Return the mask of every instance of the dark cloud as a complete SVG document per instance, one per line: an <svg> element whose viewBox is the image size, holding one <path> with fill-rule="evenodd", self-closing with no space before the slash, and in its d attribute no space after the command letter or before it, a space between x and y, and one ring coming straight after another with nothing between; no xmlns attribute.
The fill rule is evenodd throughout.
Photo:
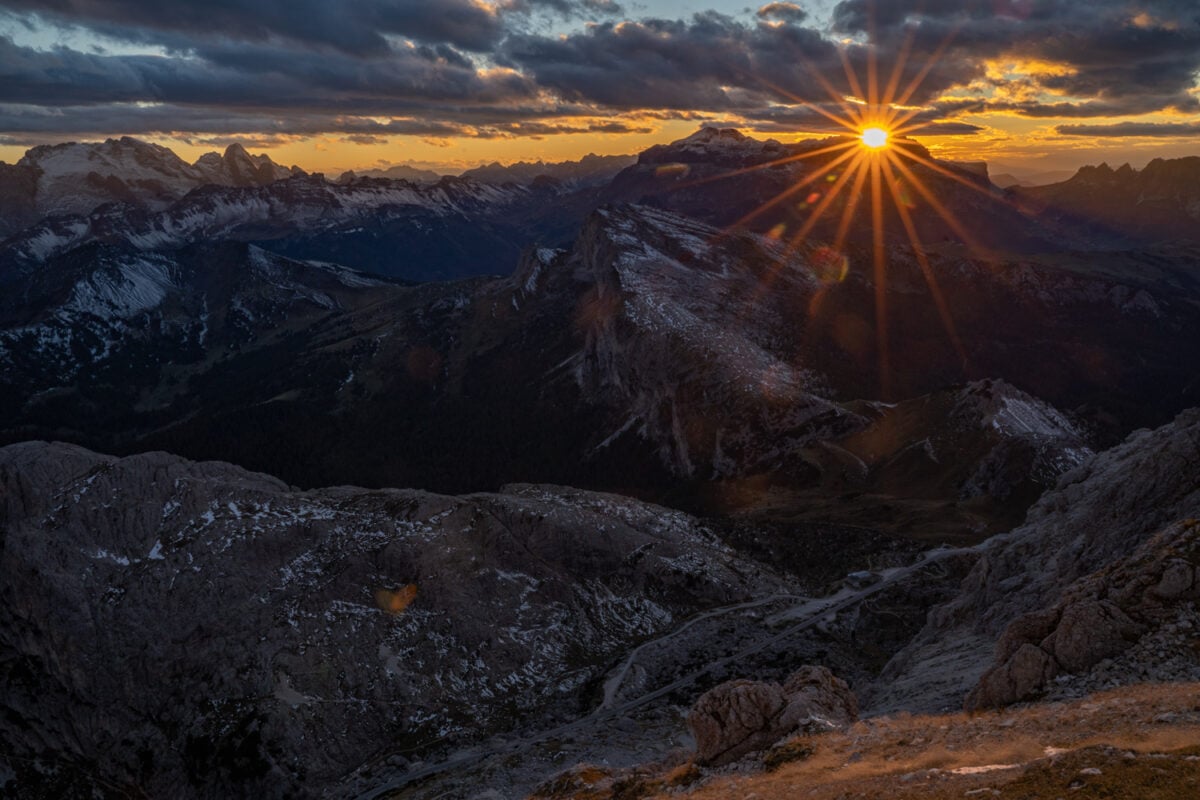
<svg viewBox="0 0 1200 800"><path fill-rule="evenodd" d="M446 44L473 52L487 52L502 39L509 19L543 10L567 18L619 15L625 11L616 0L505 0L490 5L476 0L205 0L201 2L165 2L153 0L6 0L5 6L14 11L35 13L50 21L88 26L116 38L161 44L184 51L196 42L222 39L240 42L285 41L332 48L356 55L378 56L388 54L390 37L401 37L429 44Z"/></svg>
<svg viewBox="0 0 1200 800"><path fill-rule="evenodd" d="M340 133L340 138L360 144L384 140L392 136L417 136L440 139L458 137L492 139L591 133L647 133L653 130L641 123L615 119L599 120L565 120L491 119L486 122L401 118L382 120L365 117L296 112L285 116L165 105L105 104L51 110L33 106L0 106L0 129L7 133L7 144L33 145L62 133L96 137L118 134L136 135L154 134L189 137L193 134L204 137L257 135L256 139L280 143L292 137ZM70 127L64 127L63 119L70 119Z"/></svg>
<svg viewBox="0 0 1200 800"><path fill-rule="evenodd" d="M481 105L515 102L536 97L538 90L529 79L510 71L481 72L448 47L399 47L386 59L361 60L342 53L316 53L267 44L249 46L224 42L197 49L191 58L91 54L65 48L43 51L18 46L0 35L0 102L45 105L79 105L121 102L146 102L289 109L337 109L359 113L382 113L431 103Z"/></svg>
<svg viewBox="0 0 1200 800"><path fill-rule="evenodd" d="M832 13L838 42L813 22L800 3L776 0L736 18L707 10L685 19L613 20L626 10L615 0L214 0L202 4L137 0L7 0L4 7L17 22L41 18L161 47L166 56L118 55L60 47L42 51L0 36L0 130L8 134L181 131L216 136L258 131L267 136L324 133L367 139L408 133L427 137L541 135L603 130L573 119L618 114L644 119L742 117L765 130L829 130L835 128L822 112L844 114L834 98L864 89L872 51L880 68L879 92L890 86L917 110L910 123L914 135L978 132L963 116L984 111L1006 111L1038 119L1141 115L1166 109L1200 114L1200 8L1194 0L1090 0L1085 9L1075 0L841 0ZM1013 81L988 75L988 60L1015 60L1036 66ZM599 20L564 36L541 33L549 18ZM644 123L611 122L613 132L645 131ZM843 70L843 57L862 82L858 88ZM942 102L948 89L968 99Z"/></svg>
<svg viewBox="0 0 1200 800"><path fill-rule="evenodd" d="M27 142L35 142L51 134L64 133L98 136L117 134L199 134L232 136L250 133L278 137L314 135L328 133L383 136L412 135L440 137L467 136L475 134L472 126L458 122L405 118L382 121L373 118L298 112L284 116L270 113L238 112L231 113L226 109L212 109L171 105L104 104L50 109L31 106L0 106L0 129Z"/></svg>
<svg viewBox="0 0 1200 800"><path fill-rule="evenodd" d="M791 23L799 23L805 20L808 16L807 12L801 7L795 3L789 2L772 2L760 7L755 14L761 19L774 20Z"/></svg>
<svg viewBox="0 0 1200 800"><path fill-rule="evenodd" d="M616 16L625 14L625 8L616 0L508 0L502 5L506 11L530 13L543 9L551 11L566 19L598 15L605 16Z"/></svg>
<svg viewBox="0 0 1200 800"><path fill-rule="evenodd" d="M223 151L231 145L237 144L248 150L257 150L277 148L295 142L297 137L286 135L246 135L234 137L179 137L179 140L193 146L211 147Z"/></svg>
<svg viewBox="0 0 1200 800"><path fill-rule="evenodd" d="M385 137L381 137L368 134L352 134L348 136L341 137L340 141L347 143L367 146L385 144L389 140Z"/></svg>
<svg viewBox="0 0 1200 800"><path fill-rule="evenodd" d="M1124 98L1112 101L1098 100L1075 103L1063 102L1048 103L1040 102L1016 103L987 103L985 108L995 111L1013 111L1023 116L1035 118L1090 118L1145 114L1170 109L1189 111L1196 109L1196 98L1173 95L1163 96L1150 94L1145 96Z"/></svg>
<svg viewBox="0 0 1200 800"><path fill-rule="evenodd" d="M1200 137L1200 122L1178 123L1126 122L1106 125L1058 125L1056 130L1060 135L1069 136L1104 137Z"/></svg>
<svg viewBox="0 0 1200 800"><path fill-rule="evenodd" d="M446 43L473 51L483 51L493 46L505 32L501 14L474 0L253 0L205 0L201 2L165 2L161 0L6 0L5 5L12 10L38 13L52 20L90 25L120 38L163 42L181 47L190 42L221 38L236 41L267 41L280 39L335 48L351 53L372 55L388 52L388 34L430 43Z"/></svg>
<svg viewBox="0 0 1200 800"><path fill-rule="evenodd" d="M832 92L841 95L852 93L836 45L816 30L797 25L745 24L712 11L684 20L647 19L594 25L585 31L566 37L512 36L502 46L499 59L569 99L597 103L618 108L664 108L727 111L774 102L829 102ZM936 63L911 99L920 103L981 72L980 66L960 66L953 72ZM854 72L867 75L867 48L852 43L844 48ZM922 59L904 61L899 86L911 84L923 67ZM880 57L881 63L895 63L886 50Z"/></svg>
<svg viewBox="0 0 1200 800"><path fill-rule="evenodd" d="M835 27L842 32L872 35L881 45L913 35L916 53L935 52L939 38L952 41L940 58L952 65L978 64L983 59L1014 57L1036 62L1049 62L1062 68L1029 77L1031 89L1080 100L1053 104L1031 103L1017 109L1030 116L1091 116L1145 113L1169 108L1200 112L1200 102L1191 93L1200 71L1200 7L1192 0L1090 0L1085 4L1067 0L845 0L834 9Z"/></svg>

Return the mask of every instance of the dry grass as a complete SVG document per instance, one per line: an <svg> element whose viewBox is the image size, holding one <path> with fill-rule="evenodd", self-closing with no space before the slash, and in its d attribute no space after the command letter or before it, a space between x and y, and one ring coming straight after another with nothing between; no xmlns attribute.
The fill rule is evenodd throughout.
<svg viewBox="0 0 1200 800"><path fill-rule="evenodd" d="M752 798L759 800L886 798L890 800L936 800L968 797L1031 800L1043 798L1127 798L1134 800L1195 800L1200 797L1200 683L1128 687L1068 703L1039 705L1014 710L971 715L903 716L865 720L842 732L793 739L772 752L795 754L796 759L774 758L773 770L708 775L685 790L661 788L642 797L707 799ZM644 787L651 788L656 781L644 779ZM616 797L602 792L587 797Z"/></svg>

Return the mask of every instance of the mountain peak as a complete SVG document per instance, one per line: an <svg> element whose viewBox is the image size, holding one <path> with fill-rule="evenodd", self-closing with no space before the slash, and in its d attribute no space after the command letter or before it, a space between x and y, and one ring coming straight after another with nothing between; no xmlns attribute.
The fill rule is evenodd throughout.
<svg viewBox="0 0 1200 800"><path fill-rule="evenodd" d="M735 128L721 128L714 126L703 126L696 132L682 141L689 141L708 142L722 140L726 140L734 142L742 142L746 141L750 138Z"/></svg>
<svg viewBox="0 0 1200 800"><path fill-rule="evenodd" d="M773 139L762 140L753 138L736 129L705 126L689 136L666 145L656 145L642 152L638 160L640 164L691 163L699 161L727 161L731 159L740 163L746 159L756 160L786 155L784 145Z"/></svg>
<svg viewBox="0 0 1200 800"><path fill-rule="evenodd" d="M202 174L203 183L233 186L245 186L264 185L296 175L304 175L303 171L277 164L267 154L251 155L241 143L233 142L227 146L223 154L212 152L203 155L192 166Z"/></svg>

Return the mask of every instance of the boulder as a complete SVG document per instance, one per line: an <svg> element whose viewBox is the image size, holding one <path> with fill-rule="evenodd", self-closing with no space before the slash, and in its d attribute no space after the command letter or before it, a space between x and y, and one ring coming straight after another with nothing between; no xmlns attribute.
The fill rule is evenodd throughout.
<svg viewBox="0 0 1200 800"><path fill-rule="evenodd" d="M823 666L804 666L782 684L741 680L730 681L713 688L699 698L687 718L697 743L697 763L707 766L721 766L735 761L749 753L768 748L790 733L799 729L820 731L848 725L859 717L857 699L846 683Z"/></svg>
<svg viewBox="0 0 1200 800"><path fill-rule="evenodd" d="M970 710L998 707L1034 696L1059 673L1059 666L1052 656L1038 646L1028 643L1022 643L1011 657L986 673L968 696L965 705Z"/></svg>
<svg viewBox="0 0 1200 800"><path fill-rule="evenodd" d="M1142 627L1129 618L1127 614L1109 600L1085 599L1067 606L1048 646L1064 669L1070 672L1080 672L1105 659L1123 652L1143 631Z"/></svg>
<svg viewBox="0 0 1200 800"><path fill-rule="evenodd" d="M806 718L823 720L837 727L845 726L857 720L859 711L857 699L845 681L835 676L829 669L819 666L804 666L786 680L781 688L789 701L789 709L803 713Z"/></svg>

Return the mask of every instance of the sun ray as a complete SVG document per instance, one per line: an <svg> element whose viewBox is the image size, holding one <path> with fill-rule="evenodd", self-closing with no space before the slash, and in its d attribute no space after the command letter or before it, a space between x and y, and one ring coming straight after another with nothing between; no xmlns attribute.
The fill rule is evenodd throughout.
<svg viewBox="0 0 1200 800"><path fill-rule="evenodd" d="M900 125L919 113L919 109L915 109L908 112L903 116L897 116L895 108L905 106L910 100L956 37L959 29L956 25L948 34L926 61L921 69L896 100L888 119L889 125Z"/></svg>
<svg viewBox="0 0 1200 800"><path fill-rule="evenodd" d="M722 230L721 236L727 235L730 231L744 226L764 213L795 194L838 167L838 166L856 155L856 151L852 150L841 155L768 201Z"/></svg>
<svg viewBox="0 0 1200 800"><path fill-rule="evenodd" d="M850 127L860 124L863 118L861 111L856 105L847 101L843 93L837 91L830 81L819 71L813 63L800 54L799 59L806 69L814 78L835 103L839 105L851 122Z"/></svg>
<svg viewBox="0 0 1200 800"><path fill-rule="evenodd" d="M984 257L988 257L988 250L981 245L977 241L941 202L916 176L900 159L894 159L893 165L909 182L951 229L971 250Z"/></svg>
<svg viewBox="0 0 1200 800"><path fill-rule="evenodd" d="M731 71L740 73L751 80L756 81L772 91L790 100L793 104L802 106L823 116L830 121L842 127L853 130L859 122L858 110L851 104L847 102L843 94L838 92L809 59L793 47L792 51L796 60L800 62L826 93L832 102L839 105L849 119L840 117L814 103L804 100L793 92L774 82L762 74L728 62L723 62Z"/></svg>
<svg viewBox="0 0 1200 800"><path fill-rule="evenodd" d="M990 255L914 171L917 166L960 183L994 200L1001 200L993 192L903 145L902 139L923 126L908 123L922 110L906 107L957 36L958 27L949 32L912 78L904 82L921 30L916 24L906 26L904 39L887 74L881 75L877 0L868 0L868 20L865 85L852 64L850 45L836 46L850 94L842 93L800 53L797 59L832 100L832 104L807 102L758 75L758 80L775 92L848 131L856 138L844 143L694 181L687 185L717 180L820 154L836 154L831 160L720 231L714 238L725 237L828 175L829 187L816 190L800 208L811 210L797 232L789 234L785 254L798 251L839 200L843 203L831 250L827 244L808 253L812 259L834 258L849 266L844 249L856 216L869 194L870 238L879 393L884 399L893 396L892 348L888 285L889 257L887 245L885 203L892 203L946 333L966 372L970 362L923 240L899 175L966 246L987 260ZM804 327L813 326L836 282L846 275L828 280L812 261L820 281L809 302ZM782 275L787 258L775 260L746 300L749 311ZM770 236L781 239L785 229L782 223ZM829 174L840 167L840 175Z"/></svg>
<svg viewBox="0 0 1200 800"><path fill-rule="evenodd" d="M836 199L844 186L862 170L865 154L861 151L856 154L855 159L832 186L797 233L791 238L791 246L793 247L810 233Z"/></svg>
<svg viewBox="0 0 1200 800"><path fill-rule="evenodd" d="M861 200L865 183L868 176L868 170L860 168L857 172L854 185L850 191L836 234L834 242L834 249L841 253L844 246L854 214Z"/></svg>
<svg viewBox="0 0 1200 800"><path fill-rule="evenodd" d="M839 46L837 50L840 59L850 88L854 95L865 102L867 98L856 72L851 64L845 47ZM857 120L860 125L864 122L863 117L860 112Z"/></svg>
<svg viewBox="0 0 1200 800"><path fill-rule="evenodd" d="M882 105L889 109L899 87L900 80L915 41L916 26L909 26L902 46L897 56L883 96Z"/></svg>
<svg viewBox="0 0 1200 800"><path fill-rule="evenodd" d="M689 181L685 181L672 187L674 189L680 189L689 188L749 173L836 152L855 147L857 143L850 141L770 161L763 163Z"/></svg>
<svg viewBox="0 0 1200 800"><path fill-rule="evenodd" d="M836 200L841 190L850 179L862 171L863 152L855 153L855 158L843 173L830 188L801 228L789 241L785 252L789 255L797 250L800 244L812 230L830 207ZM771 271L758 290L752 294L749 302L754 303L763 296L771 288L778 273L779 266Z"/></svg>
<svg viewBox="0 0 1200 800"><path fill-rule="evenodd" d="M996 196L992 191L945 168L931 160L900 147L899 151L902 156L911 160L980 194L992 200L1003 202L1002 198Z"/></svg>
<svg viewBox="0 0 1200 800"><path fill-rule="evenodd" d="M891 398L891 380L886 283L886 252L880 163L880 158L872 158L870 162L873 262L874 272L877 350L879 366L880 394L883 399Z"/></svg>
<svg viewBox="0 0 1200 800"><path fill-rule="evenodd" d="M867 68L868 114L869 118L876 118L879 113L878 74L877 6L875 2L871 0L868 4L868 35Z"/></svg>
<svg viewBox="0 0 1200 800"><path fill-rule="evenodd" d="M831 84L803 56L797 55L798 59L818 82L830 97L832 101L840 106L850 119L841 117L813 103L804 100L788 90L761 76L757 76L758 80L773 91L789 99L795 104L800 105L823 116L830 121L845 128L853 130L858 123L857 110L841 96L837 92Z"/></svg>
<svg viewBox="0 0 1200 800"><path fill-rule="evenodd" d="M853 216L861 201L864 188L869 172L860 162L855 172L854 184L849 191L846 204L842 212L832 248L835 253L844 255L843 253ZM805 327L811 327L820 312L830 287L824 284L814 295L808 306L808 320Z"/></svg>
<svg viewBox="0 0 1200 800"><path fill-rule="evenodd" d="M944 328L965 369L968 362L968 358L957 331L949 308L928 258L911 215L901 195L896 176L892 168L893 154L888 153L881 164L888 187L902 224L912 245L915 258L932 295Z"/></svg>
<svg viewBox="0 0 1200 800"><path fill-rule="evenodd" d="M837 104L850 119L849 125L845 120L837 120L842 126L852 129L856 126L861 124L863 119L860 109L846 100L844 93L838 91L815 64L793 46L791 49L796 60L801 63L809 74L821 87L833 102ZM772 89L795 102L805 105L810 105L788 90L767 83ZM857 80L853 78L850 89L854 90ZM838 48L839 55L843 56L841 48ZM861 98L861 89L856 92ZM821 110L813 106L813 110ZM848 70L848 76L853 71Z"/></svg>

